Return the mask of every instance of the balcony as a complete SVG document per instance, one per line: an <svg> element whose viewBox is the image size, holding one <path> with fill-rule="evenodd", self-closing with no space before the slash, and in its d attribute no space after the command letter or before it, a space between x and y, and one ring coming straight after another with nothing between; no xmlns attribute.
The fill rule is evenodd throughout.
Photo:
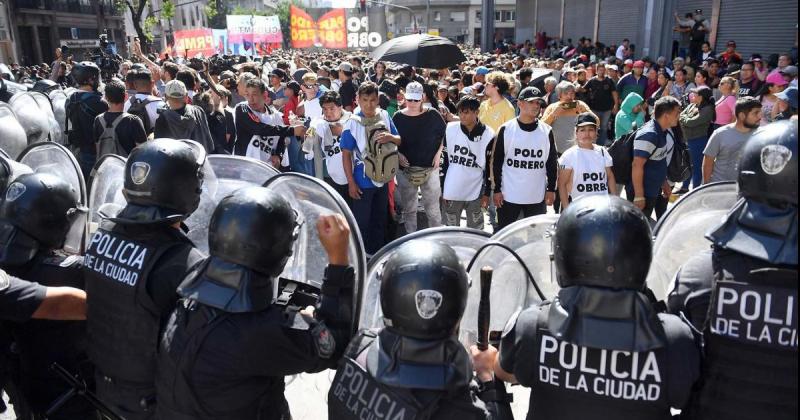
<svg viewBox="0 0 800 420"><path fill-rule="evenodd" d="M95 14L95 9L89 0L15 0L16 8L25 9L52 10L61 12L83 14ZM108 16L123 16L122 10L118 10L114 5L112 0L101 0L99 3L101 13Z"/></svg>

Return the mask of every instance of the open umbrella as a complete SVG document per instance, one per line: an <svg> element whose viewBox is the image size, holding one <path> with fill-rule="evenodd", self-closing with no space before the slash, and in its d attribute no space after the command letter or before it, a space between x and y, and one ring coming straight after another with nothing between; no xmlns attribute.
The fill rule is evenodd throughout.
<svg viewBox="0 0 800 420"><path fill-rule="evenodd" d="M413 34L392 39L382 44L373 51L372 58L378 60L409 64L416 67L435 69L445 68L455 65L467 60L460 48L447 38L425 34Z"/></svg>

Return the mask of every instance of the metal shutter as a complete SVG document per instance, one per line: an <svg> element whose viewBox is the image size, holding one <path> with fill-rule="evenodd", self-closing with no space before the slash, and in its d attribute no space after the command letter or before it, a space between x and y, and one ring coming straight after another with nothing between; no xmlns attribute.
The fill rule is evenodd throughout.
<svg viewBox="0 0 800 420"><path fill-rule="evenodd" d="M643 22L643 13L644 1L620 0L601 0L599 14L599 19L598 40L607 45L620 45L623 39L627 38L637 47L637 55L641 50L642 46L639 40L639 35Z"/></svg>
<svg viewBox="0 0 800 420"><path fill-rule="evenodd" d="M594 27L595 0L565 0L564 23L564 39L573 39L574 46L581 37L593 38Z"/></svg>
<svg viewBox="0 0 800 420"><path fill-rule="evenodd" d="M554 38L559 36L561 21L561 0L538 0L538 8L537 31L541 32L542 31L546 32L548 36Z"/></svg>
<svg viewBox="0 0 800 420"><path fill-rule="evenodd" d="M686 13L693 13L697 9L701 9L705 18L710 20L712 15L712 8L713 0L677 0L677 6L675 11L682 19ZM674 27L674 17L670 16L672 20L671 21Z"/></svg>
<svg viewBox="0 0 800 420"><path fill-rule="evenodd" d="M737 49L745 58L749 57L754 53L762 54L765 59L772 53L788 53L793 46L797 30L798 0L760 0L756 3L737 0L722 0L718 28L715 51L722 54L728 40L735 40L737 44Z"/></svg>

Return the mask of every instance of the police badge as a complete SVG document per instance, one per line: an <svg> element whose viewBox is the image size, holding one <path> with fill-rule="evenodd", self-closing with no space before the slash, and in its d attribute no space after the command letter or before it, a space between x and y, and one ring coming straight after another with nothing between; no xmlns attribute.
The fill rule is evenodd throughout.
<svg viewBox="0 0 800 420"><path fill-rule="evenodd" d="M149 164L145 162L134 162L131 166L131 178L134 184L139 185L143 184L146 180L151 168Z"/></svg>
<svg viewBox="0 0 800 420"><path fill-rule="evenodd" d="M443 301L443 296L439 291L423 289L416 292L415 297L416 308L420 317L427 320L435 317Z"/></svg>
<svg viewBox="0 0 800 420"><path fill-rule="evenodd" d="M762 148L760 158L762 168L764 172L770 175L775 175L781 172L791 159L792 153L788 148L782 145L768 145Z"/></svg>
<svg viewBox="0 0 800 420"><path fill-rule="evenodd" d="M25 193L26 189L25 185L17 182L15 182L8 186L6 193L6 201L10 202L14 201Z"/></svg>

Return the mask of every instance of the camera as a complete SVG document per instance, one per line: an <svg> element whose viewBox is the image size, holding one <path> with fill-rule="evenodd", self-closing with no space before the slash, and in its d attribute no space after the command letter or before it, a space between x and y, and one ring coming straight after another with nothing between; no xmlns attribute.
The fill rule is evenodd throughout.
<svg viewBox="0 0 800 420"><path fill-rule="evenodd" d="M197 71L202 71L204 68L204 63L203 59L195 57L191 57L188 66L189 67Z"/></svg>
<svg viewBox="0 0 800 420"><path fill-rule="evenodd" d="M209 73L213 75L219 75L223 72L228 70L235 73L236 71L234 67L237 63L235 57L224 55L214 54L209 60Z"/></svg>
<svg viewBox="0 0 800 420"><path fill-rule="evenodd" d="M101 77L105 82L116 76L120 69L122 60L120 56L114 54L109 45L106 33L100 34L99 39L100 48L96 50L90 57L90 58L99 68L101 72Z"/></svg>

